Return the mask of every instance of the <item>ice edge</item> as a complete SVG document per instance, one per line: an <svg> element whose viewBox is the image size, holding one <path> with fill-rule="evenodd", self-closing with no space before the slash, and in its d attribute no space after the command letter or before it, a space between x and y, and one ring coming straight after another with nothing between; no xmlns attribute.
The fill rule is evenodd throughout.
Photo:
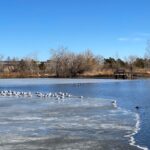
<svg viewBox="0 0 150 150"><path fill-rule="evenodd" d="M136 118L136 122L134 132L130 134L125 136L125 137L129 137L130 139L129 140L129 144L132 146L134 146L140 149L145 150L150 150L145 146L141 146L137 144L136 143L134 136L135 135L139 132L141 128L140 127L140 117L138 113L136 113L135 116Z"/></svg>

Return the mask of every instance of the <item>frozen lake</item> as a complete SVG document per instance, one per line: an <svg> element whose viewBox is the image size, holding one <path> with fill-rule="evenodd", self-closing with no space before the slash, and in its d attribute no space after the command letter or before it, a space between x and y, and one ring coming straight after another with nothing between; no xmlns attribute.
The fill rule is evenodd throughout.
<svg viewBox="0 0 150 150"><path fill-rule="evenodd" d="M139 127L146 128L147 126L142 124L143 112L138 112L134 109L135 103L135 97L133 101L131 98L134 94L133 87L137 88L136 91L138 91L138 84L144 84L145 81L132 81L110 80L88 79L5 79L0 81L0 90L24 91L25 92L31 91L33 94L38 91L43 93L54 92L68 92L74 95L79 96L83 95L84 99L78 98L65 98L62 100L57 100L53 98L40 98L35 96L31 97L26 97L0 96L0 150L17 150L21 149L30 150L56 150L60 149L69 150L71 149L76 150L100 150L98 149L107 150L111 149L120 150L127 150L144 149L145 146L149 146L147 139L143 140L140 136L145 130L141 129L139 132ZM115 107L111 102L115 99L119 103L119 107ZM125 103L124 101L125 97L129 99ZM147 137L148 136L145 132L143 136ZM137 100L137 105L141 102ZM128 95L128 97L124 96Z"/></svg>

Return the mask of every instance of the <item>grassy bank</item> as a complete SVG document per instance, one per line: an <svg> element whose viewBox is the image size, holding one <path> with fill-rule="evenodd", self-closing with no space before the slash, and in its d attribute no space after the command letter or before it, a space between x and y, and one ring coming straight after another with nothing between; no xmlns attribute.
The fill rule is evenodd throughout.
<svg viewBox="0 0 150 150"><path fill-rule="evenodd" d="M56 78L58 77L54 74L48 73L37 73L21 72L16 72L18 73L14 72L16 73L0 73L0 78ZM66 78L107 78L105 79L115 78L114 73L115 72L111 69L106 69L108 70L98 71L88 71L81 74L78 74L74 77L63 77ZM135 78L150 78L150 71L142 69L136 69L138 70L134 70L132 73Z"/></svg>

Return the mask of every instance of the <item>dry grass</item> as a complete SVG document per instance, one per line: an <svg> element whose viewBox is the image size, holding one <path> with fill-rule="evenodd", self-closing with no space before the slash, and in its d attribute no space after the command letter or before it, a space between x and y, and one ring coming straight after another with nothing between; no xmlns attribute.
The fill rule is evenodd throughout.
<svg viewBox="0 0 150 150"><path fill-rule="evenodd" d="M20 72L13 72L11 73L0 73L0 78L42 78L55 77L55 74L45 73L36 73ZM91 71L85 72L81 74L78 74L77 78L78 77L92 77L90 78L98 77L113 78L114 76L114 71L111 69L104 69L100 71L92 70L94 71ZM150 70L144 69L134 69L133 74L134 74L140 77L150 77Z"/></svg>

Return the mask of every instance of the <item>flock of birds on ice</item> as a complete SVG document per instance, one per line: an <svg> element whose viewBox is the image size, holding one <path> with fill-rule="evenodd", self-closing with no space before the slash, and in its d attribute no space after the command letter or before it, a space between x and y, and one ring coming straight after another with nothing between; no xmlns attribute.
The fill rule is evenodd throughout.
<svg viewBox="0 0 150 150"><path fill-rule="evenodd" d="M63 100L69 98L78 98L82 99L85 97L81 96L75 96L69 93L59 92L51 93L51 92L49 93L35 92L36 93L28 92L12 91L10 90L2 90L4 91L0 91L0 97L24 97L28 98L26 97L30 98L34 96L40 98L46 98L44 99L48 98L52 98L56 100ZM115 100L112 100L111 102L114 107L117 107L117 104Z"/></svg>
<svg viewBox="0 0 150 150"><path fill-rule="evenodd" d="M13 91L9 90L2 90L4 91L0 91L0 96L5 97L30 97L35 96L41 98L55 98L57 100L68 98L83 98L83 96L74 96L69 93L59 92L51 93L51 92L49 93L35 92L36 93L26 92Z"/></svg>

